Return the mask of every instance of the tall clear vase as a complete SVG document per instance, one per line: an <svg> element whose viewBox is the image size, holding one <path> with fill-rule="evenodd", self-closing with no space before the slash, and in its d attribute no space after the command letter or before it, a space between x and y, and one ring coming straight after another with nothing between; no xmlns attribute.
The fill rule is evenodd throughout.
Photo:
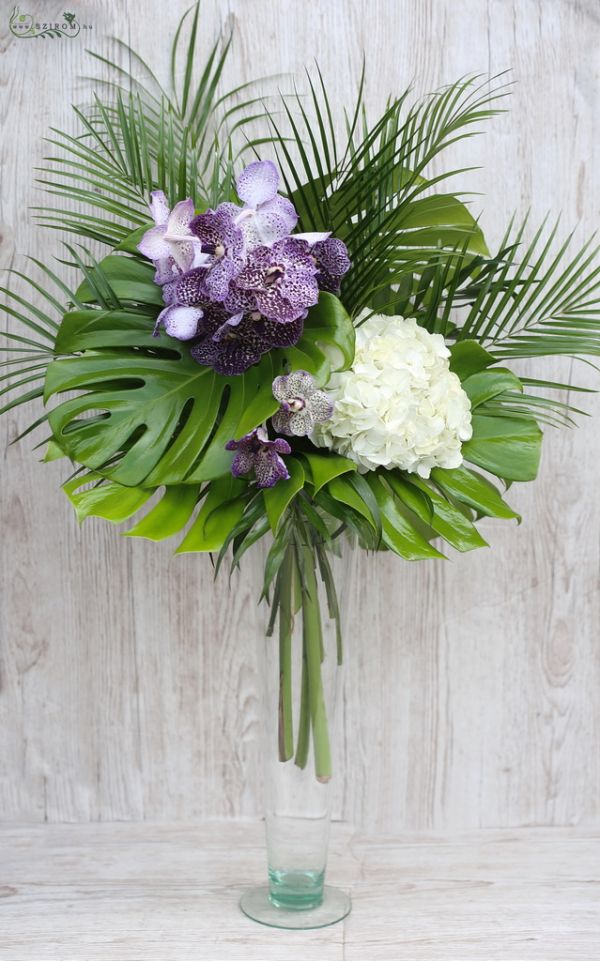
<svg viewBox="0 0 600 961"><path fill-rule="evenodd" d="M295 545L287 554L275 585L270 621L259 641L259 662L263 740L264 799L267 855L267 883L247 890L239 903L246 916L266 925L291 929L307 929L330 925L344 918L352 908L348 893L325 884L334 781L341 760L337 737L336 712L342 672L341 627L345 606L342 602L346 584L341 584L339 608L331 567L322 545L307 547Z"/></svg>

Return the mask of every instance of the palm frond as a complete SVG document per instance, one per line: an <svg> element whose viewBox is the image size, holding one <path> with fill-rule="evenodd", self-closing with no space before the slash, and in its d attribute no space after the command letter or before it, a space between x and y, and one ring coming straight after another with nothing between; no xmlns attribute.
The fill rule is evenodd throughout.
<svg viewBox="0 0 600 961"><path fill-rule="evenodd" d="M410 89L390 101L374 125L369 125L364 108L364 76L360 80L356 104L347 115L346 143L340 143L333 126L333 113L322 76L317 67L317 78L309 76L310 112L297 92L292 106L283 101L289 135L271 113L270 118L288 193L299 211L301 230L330 230L346 242L354 266L345 279L343 298L348 308L355 312L369 305L375 293L391 286L390 267L396 259L405 270L407 261L417 272L433 252L469 240L471 252L488 253L480 229L463 204L452 195L432 196L432 188L460 171L452 170L429 179L425 176L433 160L456 141L473 135L475 127L499 111L498 102L508 94L507 84L469 77L408 108Z"/></svg>
<svg viewBox="0 0 600 961"><path fill-rule="evenodd" d="M569 251L573 238L572 234L553 252L559 222L555 222L548 231L545 221L536 231L532 240L521 254L520 248L527 221L523 221L510 245L511 254L503 256L504 265L499 275L490 277L473 302L458 334L459 339L472 338L478 340L498 357L510 359L556 355L600 355L600 264L597 259L600 249L592 237L571 257ZM511 238L505 237L504 244Z"/></svg>

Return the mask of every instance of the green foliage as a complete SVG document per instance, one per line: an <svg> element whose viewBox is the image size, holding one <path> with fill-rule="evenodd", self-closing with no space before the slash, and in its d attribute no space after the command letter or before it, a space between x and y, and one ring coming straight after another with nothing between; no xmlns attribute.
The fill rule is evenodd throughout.
<svg viewBox="0 0 600 961"><path fill-rule="evenodd" d="M0 395L16 392L0 411L43 397L52 406L30 429L48 419L52 432L47 458L66 456L85 469L64 486L80 519L94 515L118 522L136 518L127 534L156 540L179 534L181 551L216 551L218 568L229 550L235 567L252 544L270 532L274 536L265 577L265 593L276 587L282 564L291 564L289 550L297 533L314 546L315 564L327 583L326 546L347 531L366 548L393 551L408 559L442 556L431 542L442 540L460 552L484 545L474 523L478 516L517 517L481 470L507 483L534 478L539 463L542 424L569 424L580 410L548 395L573 386L515 375L506 365L510 360L551 354L592 355L600 354L600 275L591 243L569 258L569 240L555 252L556 228L536 230L532 243L524 244L526 223L510 227L494 255L489 251L480 226L462 197L450 191L447 180L464 171L442 169L444 150L472 135L500 109L508 88L501 78L468 77L412 105L410 90L390 99L374 123L366 117L363 74L341 138L320 69L306 73L308 96L281 97L272 109L255 83L222 93L231 36L218 36L202 58L203 33L196 3L182 20L173 43L169 83L162 85L144 60L120 40L113 42L131 66L92 53L112 74L91 105L75 111L79 133L53 131L39 181L58 205L37 210L40 223L78 235L83 245L66 245L66 256L80 278L74 291L40 261L35 277L17 274L29 294L3 288L10 317L19 327L7 331ZM173 202L191 195L198 210L232 197L233 178L244 156L260 152L278 155L288 195L299 210L301 230L328 230L346 242L353 262L340 299L325 293L306 319L304 337L294 348L272 352L243 376L226 378L192 362L186 345L165 336L151 337L162 299L150 265L139 256L136 245L149 224L147 202L151 189L163 189ZM460 378L474 410L472 439L464 445L465 467L437 471L427 480L395 470L360 475L352 461L298 440L288 461L291 479L264 493L232 477L226 444L267 420L278 407L270 391L273 377L290 369L307 369L323 387L333 370L348 369L354 357L354 328L347 311L357 319L360 312L399 313L444 336L451 348L451 368ZM271 135L252 140L248 123L268 117ZM98 261L85 244L107 243L114 250Z"/></svg>
<svg viewBox="0 0 600 961"><path fill-rule="evenodd" d="M220 92L231 44L231 35L219 35L204 55L204 67L196 69L203 59L198 2L182 18L172 46L170 82L162 86L147 63L137 53L119 39L112 40L117 54L133 63L130 70L92 51L90 55L108 68L114 80L95 80L95 87L105 87L106 97L95 95L93 103L85 109L73 108L81 131L75 136L51 127L52 136L46 139L50 149L37 179L49 195L57 198L61 206L35 208L40 224L115 247L126 239L134 228L144 226L148 220L147 200L152 189L162 189L171 201L191 195L197 207L204 208L230 194L233 162L239 158L232 153L232 135L244 141L238 156L252 151L260 142L245 134L248 125L266 115L259 83L247 83L224 93ZM90 213L81 214L80 204L89 205Z"/></svg>

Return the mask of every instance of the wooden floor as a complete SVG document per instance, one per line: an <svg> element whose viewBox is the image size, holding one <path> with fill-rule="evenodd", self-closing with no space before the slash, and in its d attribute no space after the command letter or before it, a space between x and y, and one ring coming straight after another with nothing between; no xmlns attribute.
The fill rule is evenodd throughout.
<svg viewBox="0 0 600 961"><path fill-rule="evenodd" d="M355 835L344 825L335 825L328 879L352 891L354 909L346 921L330 928L307 932L274 931L251 922L240 914L236 901L246 884L261 880L265 865L261 824L217 821L198 826L117 823L0 827L0 961L389 961L597 961L600 957L600 833L587 834L575 829L488 830L450 840L436 836L370 837Z"/></svg>

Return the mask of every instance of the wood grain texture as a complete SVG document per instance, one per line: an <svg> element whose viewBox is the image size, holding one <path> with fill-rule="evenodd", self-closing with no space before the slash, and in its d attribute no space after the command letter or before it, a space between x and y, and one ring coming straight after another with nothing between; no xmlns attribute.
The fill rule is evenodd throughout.
<svg viewBox="0 0 600 961"><path fill-rule="evenodd" d="M492 549L445 562L411 565L389 558L356 558L344 702L345 748L338 781L338 814L369 830L448 830L521 825L598 825L600 818L600 660L597 629L600 622L600 503L596 492L600 443L597 421L585 421L577 431L548 431L539 482L511 490L510 500L524 515L523 525L484 524ZM254 636L263 617L256 611L257 575L251 564L229 591L225 579L215 587L206 557L171 557L170 547L120 539L115 529L91 520L80 530L58 486L65 473L59 464L41 466L26 444L7 446L27 418L11 414L0 422L2 468L0 570L0 817L5 820L56 821L182 819L256 814L261 810ZM256 75L288 71L297 77L318 58L336 104L350 103L364 50L368 66L367 95L372 111L413 79L421 92L473 71L493 74L512 66L515 83L510 110L451 156L456 165L483 165L462 184L483 193L473 201L488 234L497 242L512 211L531 206L534 223L553 208L582 240L598 225L600 194L597 176L600 20L595 2L524 0L320 0L205 0L202 25L207 45L220 23L234 28L234 51L224 83L231 87ZM96 72L84 49L106 50L104 36L114 34L132 43L166 76L168 53L164 40L189 0L171 0L168 17L161 0L78 3L79 18L94 25L84 40L52 42L13 40L7 30L12 2L0 4L1 228L0 267L23 266L25 253L47 257L58 252L57 236L34 229L27 205L39 201L29 172L44 153L41 140L49 124L72 129L69 104L89 100L90 85L81 76ZM546 363L550 375L568 374L568 362ZM577 375L590 385L598 383L593 371L581 367ZM593 397L585 406L598 416L600 405Z"/></svg>
<svg viewBox="0 0 600 961"><path fill-rule="evenodd" d="M343 825L335 825L329 876L352 894L353 911L345 921L330 928L300 932L272 930L247 920L236 906L243 887L263 879L265 846L259 824L217 821L201 825L134 824L7 826L0 827L0 961L246 961L597 961L600 950L600 910L598 906L600 835L575 829L527 829L477 832L448 839L441 834L406 837L355 835Z"/></svg>

